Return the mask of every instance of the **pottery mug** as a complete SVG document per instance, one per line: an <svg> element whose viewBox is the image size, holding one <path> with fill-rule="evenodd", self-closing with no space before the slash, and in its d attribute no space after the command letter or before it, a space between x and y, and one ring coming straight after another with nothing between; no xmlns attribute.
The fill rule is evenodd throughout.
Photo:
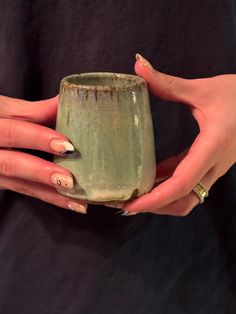
<svg viewBox="0 0 236 314"><path fill-rule="evenodd" d="M58 188L59 193L67 196L96 203L123 202L146 193L151 190L154 184L156 175L156 165L152 119L150 111L149 97L146 82L141 78L135 75L112 73L87 73L71 75L62 79L60 88L59 103L56 125L56 129L69 138L75 149L74 153L68 156L55 156L53 161L67 169L74 175L74 188L68 191Z"/></svg>

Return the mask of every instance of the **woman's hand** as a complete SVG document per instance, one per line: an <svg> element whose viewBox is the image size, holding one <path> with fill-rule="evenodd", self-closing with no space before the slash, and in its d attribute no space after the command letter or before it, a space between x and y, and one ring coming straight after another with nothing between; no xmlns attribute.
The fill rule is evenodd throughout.
<svg viewBox="0 0 236 314"><path fill-rule="evenodd" d="M161 162L157 166L157 181L161 181L164 178L169 178L157 186L149 193L127 204L122 208L130 214L134 212L149 212L160 214L183 216L187 215L199 202L198 196L191 190L200 182L209 190L219 177L223 176L236 161L236 75L223 75L210 78L189 80L171 76L155 71L149 63L142 56L138 55L135 67L136 73L144 78L147 82L152 93L157 96L166 100L182 102L188 106L192 114L198 123L200 131L191 147L177 156L171 157Z"/></svg>
<svg viewBox="0 0 236 314"><path fill-rule="evenodd" d="M32 155L19 151L14 151L14 148L26 148L35 150L39 150L59 155L67 154L75 150L72 145L65 136L41 124L47 125L54 120L56 116L58 97L43 101L32 102L0 96L0 189L7 189L37 198L60 207L71 209L82 213L86 213L86 205L82 203L68 198L59 194L54 188L60 185L60 188L69 189L73 188L73 179L71 174L65 169L53 163Z"/></svg>

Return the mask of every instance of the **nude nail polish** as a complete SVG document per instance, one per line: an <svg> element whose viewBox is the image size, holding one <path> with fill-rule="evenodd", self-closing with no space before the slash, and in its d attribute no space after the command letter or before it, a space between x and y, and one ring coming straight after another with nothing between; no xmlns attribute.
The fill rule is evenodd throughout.
<svg viewBox="0 0 236 314"><path fill-rule="evenodd" d="M67 141L57 140L52 140L50 144L51 149L58 153L65 154L70 154L74 152L74 148L72 144L71 143Z"/></svg>
<svg viewBox="0 0 236 314"><path fill-rule="evenodd" d="M150 70L153 70L153 68L149 61L142 56L141 54L137 53L135 56L137 61L140 61L143 66Z"/></svg>
<svg viewBox="0 0 236 314"><path fill-rule="evenodd" d="M59 173L54 173L51 177L51 182L56 186L61 188L72 189L73 187L73 179L69 176Z"/></svg>
<svg viewBox="0 0 236 314"><path fill-rule="evenodd" d="M124 204L122 203L117 203L113 202L115 203L109 203L103 204L107 207L116 208L121 208L119 209L123 208Z"/></svg>
<svg viewBox="0 0 236 314"><path fill-rule="evenodd" d="M68 209L69 209L76 212L83 214L86 214L87 212L87 206L85 205L80 204L76 202L70 201L69 201L67 205L68 205Z"/></svg>

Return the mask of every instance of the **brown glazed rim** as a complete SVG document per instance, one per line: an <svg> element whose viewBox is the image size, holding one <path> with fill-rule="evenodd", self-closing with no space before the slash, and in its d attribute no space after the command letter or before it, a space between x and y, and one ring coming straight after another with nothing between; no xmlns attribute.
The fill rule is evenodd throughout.
<svg viewBox="0 0 236 314"><path fill-rule="evenodd" d="M89 72L87 73L83 73L75 74L68 76L64 77L61 82L61 84L63 87L80 89L85 90L107 91L116 91L127 90L135 88L135 87L144 86L146 87L146 81L142 78L138 76L134 75L121 73L103 72ZM93 85L77 84L70 82L69 80L73 78L85 77L89 78L98 77L98 76L116 79L123 80L125 81L125 84L120 86L97 85Z"/></svg>

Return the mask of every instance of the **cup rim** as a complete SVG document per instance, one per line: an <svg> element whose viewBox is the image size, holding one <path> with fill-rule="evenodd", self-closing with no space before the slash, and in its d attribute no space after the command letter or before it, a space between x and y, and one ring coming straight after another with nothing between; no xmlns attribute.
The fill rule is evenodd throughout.
<svg viewBox="0 0 236 314"><path fill-rule="evenodd" d="M136 75L128 74L124 73L108 72L87 72L85 73L80 73L71 75L64 77L61 81L61 85L65 87L78 89L85 90L107 91L117 91L133 89L134 88L142 85L146 86L146 81L142 78ZM129 81L130 81L130 83L126 85L122 86L96 85L76 84L69 81L69 79L71 79L77 77L94 77L96 76L102 76Z"/></svg>

